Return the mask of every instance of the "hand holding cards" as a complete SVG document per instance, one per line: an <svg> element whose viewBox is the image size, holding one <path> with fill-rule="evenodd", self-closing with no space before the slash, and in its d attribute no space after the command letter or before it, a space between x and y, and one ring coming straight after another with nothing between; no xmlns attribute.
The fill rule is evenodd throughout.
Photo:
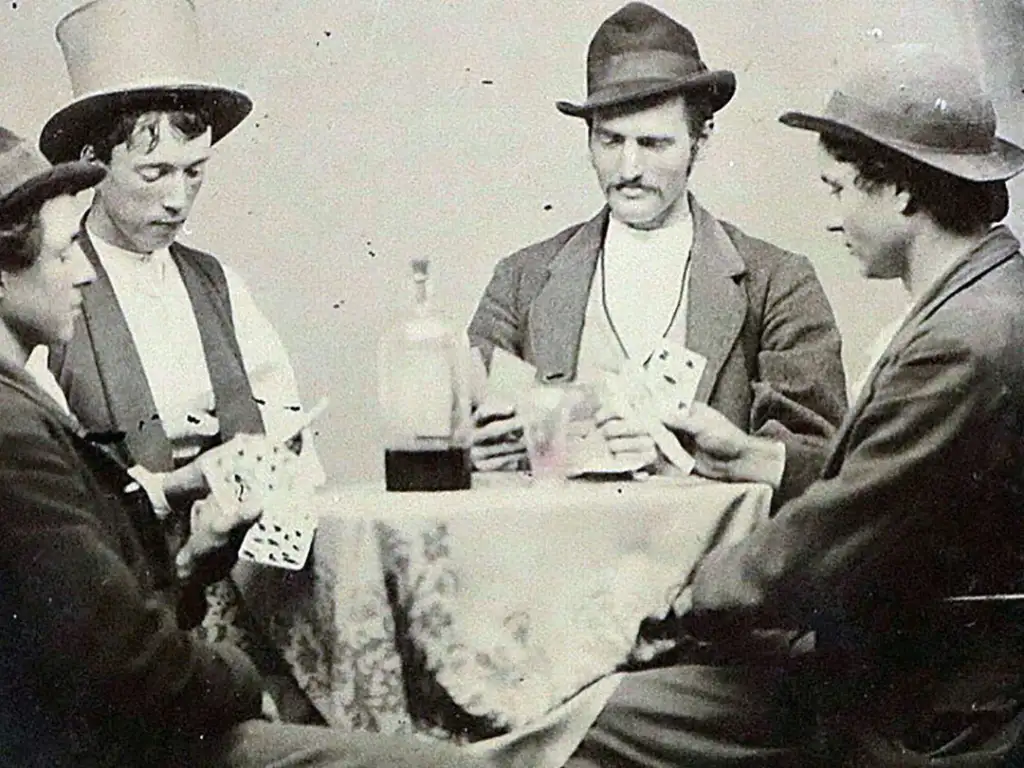
<svg viewBox="0 0 1024 768"><path fill-rule="evenodd" d="M302 568L308 556L316 526L309 502L314 490L313 479L302 472L302 463L284 445L309 425L327 406L323 400L285 435L239 435L226 444L208 452L197 460L210 488L213 500L240 524L254 520L239 551L239 557L263 564L295 570Z"/></svg>

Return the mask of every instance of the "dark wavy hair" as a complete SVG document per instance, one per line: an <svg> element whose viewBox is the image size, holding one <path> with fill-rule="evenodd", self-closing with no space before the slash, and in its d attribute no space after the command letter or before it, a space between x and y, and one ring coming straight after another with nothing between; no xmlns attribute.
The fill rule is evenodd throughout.
<svg viewBox="0 0 1024 768"><path fill-rule="evenodd" d="M42 244L41 206L35 206L20 217L0 224L0 269L10 272L16 272L30 268L39 257Z"/></svg>
<svg viewBox="0 0 1024 768"><path fill-rule="evenodd" d="M188 139L193 139L204 133L211 124L210 117L201 111L183 110L151 110L135 111L120 114L103 129L97 131L96 139L91 146L94 157L106 164L110 163L113 149L118 145L127 143L130 148L140 135L145 138L146 144L145 153L151 152L159 142L161 119L166 116L172 128Z"/></svg>
<svg viewBox="0 0 1024 768"><path fill-rule="evenodd" d="M1009 198L1006 183L1002 181L986 182L969 181L912 159L871 140L822 133L819 140L821 145L835 161L852 164L857 172L855 183L862 189L869 191L889 184L910 194L910 202L906 213L925 212L940 228L954 234L963 235L970 234L1003 219L1009 211Z"/></svg>

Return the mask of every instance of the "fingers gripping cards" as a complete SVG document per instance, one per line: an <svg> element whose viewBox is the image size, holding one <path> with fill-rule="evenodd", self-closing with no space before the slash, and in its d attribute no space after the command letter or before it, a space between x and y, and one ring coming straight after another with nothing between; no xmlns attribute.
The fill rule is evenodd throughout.
<svg viewBox="0 0 1024 768"><path fill-rule="evenodd" d="M225 509L234 509L238 520L257 519L248 531L239 550L239 558L262 564L293 570L302 569L308 557L317 525L313 502L314 486L311 478L302 471L302 463L292 451L284 446L294 435L272 437L240 435L222 448L203 455L199 460L213 497ZM307 414L303 422L294 429L295 433L301 432L324 408L321 404Z"/></svg>

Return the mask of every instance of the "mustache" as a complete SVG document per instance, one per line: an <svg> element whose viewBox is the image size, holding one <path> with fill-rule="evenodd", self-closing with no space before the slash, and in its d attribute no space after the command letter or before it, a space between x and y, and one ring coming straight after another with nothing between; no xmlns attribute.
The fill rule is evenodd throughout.
<svg viewBox="0 0 1024 768"><path fill-rule="evenodd" d="M630 190L637 190L649 192L658 192L656 188L646 185L638 181L626 181L622 182L617 182L609 185L609 190L613 191Z"/></svg>

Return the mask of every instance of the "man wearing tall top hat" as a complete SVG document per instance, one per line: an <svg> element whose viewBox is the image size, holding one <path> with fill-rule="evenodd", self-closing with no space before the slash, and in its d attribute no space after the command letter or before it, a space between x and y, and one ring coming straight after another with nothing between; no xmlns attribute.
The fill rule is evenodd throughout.
<svg viewBox="0 0 1024 768"><path fill-rule="evenodd" d="M214 257L178 242L217 144L245 119L253 105L245 93L214 83L203 68L195 10L190 0L94 0L70 12L57 24L56 33L70 76L74 99L51 116L41 132L40 149L53 162L92 158L107 167L107 177L97 188L77 242L98 276L83 292L83 312L71 342L49 350L49 363L71 410L89 431L116 437L113 447L130 463L160 512L168 515L171 542L180 541L190 504L207 491L195 461L198 455L241 434L293 434L289 426L302 416L294 374L280 337L255 304L241 277ZM227 580L211 589L210 631L241 632L240 623L220 618L233 615L239 595ZM292 444L314 485L324 476L308 433ZM287 718L315 717L283 671L277 678L300 709L296 714L281 701ZM272 653L266 664L278 664Z"/></svg>
<svg viewBox="0 0 1024 768"><path fill-rule="evenodd" d="M71 338L83 291L97 275L81 249L72 248L84 202L75 197L101 180L106 172L98 163L78 161L50 166L31 145L0 126L0 414L0 622L0 763L6 768L239 768L290 767L467 768L484 765L448 745L422 743L411 738L348 734L323 728L277 723L263 680L246 655L228 643L210 643L184 631L179 622L192 594L232 564L209 540L188 550L195 559L187 579L177 579L148 496L132 486L128 465L106 446L98 443L27 373L25 365L36 344L57 344Z"/></svg>
<svg viewBox="0 0 1024 768"><path fill-rule="evenodd" d="M618 371L629 365L646 364L655 349L703 360L704 370L696 389L697 400L711 403L741 429L773 437L772 450L787 456L781 476L772 479L782 497L797 492L809 478L806 457L832 434L847 405L839 336L830 306L808 260L750 236L704 209L687 189L691 171L711 133L715 115L731 101L737 84L731 71L708 69L688 28L644 3L630 3L608 18L592 38L587 57L587 99L581 104L558 101L557 110L586 123L592 164L607 203L596 216L505 258L497 265L469 327L470 340L489 361L496 347L534 364L543 378L585 379L596 371ZM499 468L512 464L524 453L516 416L480 411L474 455L478 468ZM612 454L628 453L657 462L653 441L642 428L608 410L597 419Z"/></svg>
<svg viewBox="0 0 1024 768"><path fill-rule="evenodd" d="M828 752L810 765L967 767L1020 765L1006 756L1024 749L1024 314L1024 260L1018 239L1001 221L1008 212L1007 180L1024 171L1024 149L998 136L996 113L976 74L944 55L919 45L886 50L844 79L821 113L787 112L781 122L817 134L820 178L831 200L822 217L825 227L840 237L865 278L901 280L911 304L874 361L847 416L826 451L818 479L740 542L709 553L677 608L684 626L704 640L737 637L768 626L815 630L820 714ZM714 465L726 479L746 480L771 471L757 437L744 434L711 408L697 406L680 413L673 423L693 438L698 460Z"/></svg>

